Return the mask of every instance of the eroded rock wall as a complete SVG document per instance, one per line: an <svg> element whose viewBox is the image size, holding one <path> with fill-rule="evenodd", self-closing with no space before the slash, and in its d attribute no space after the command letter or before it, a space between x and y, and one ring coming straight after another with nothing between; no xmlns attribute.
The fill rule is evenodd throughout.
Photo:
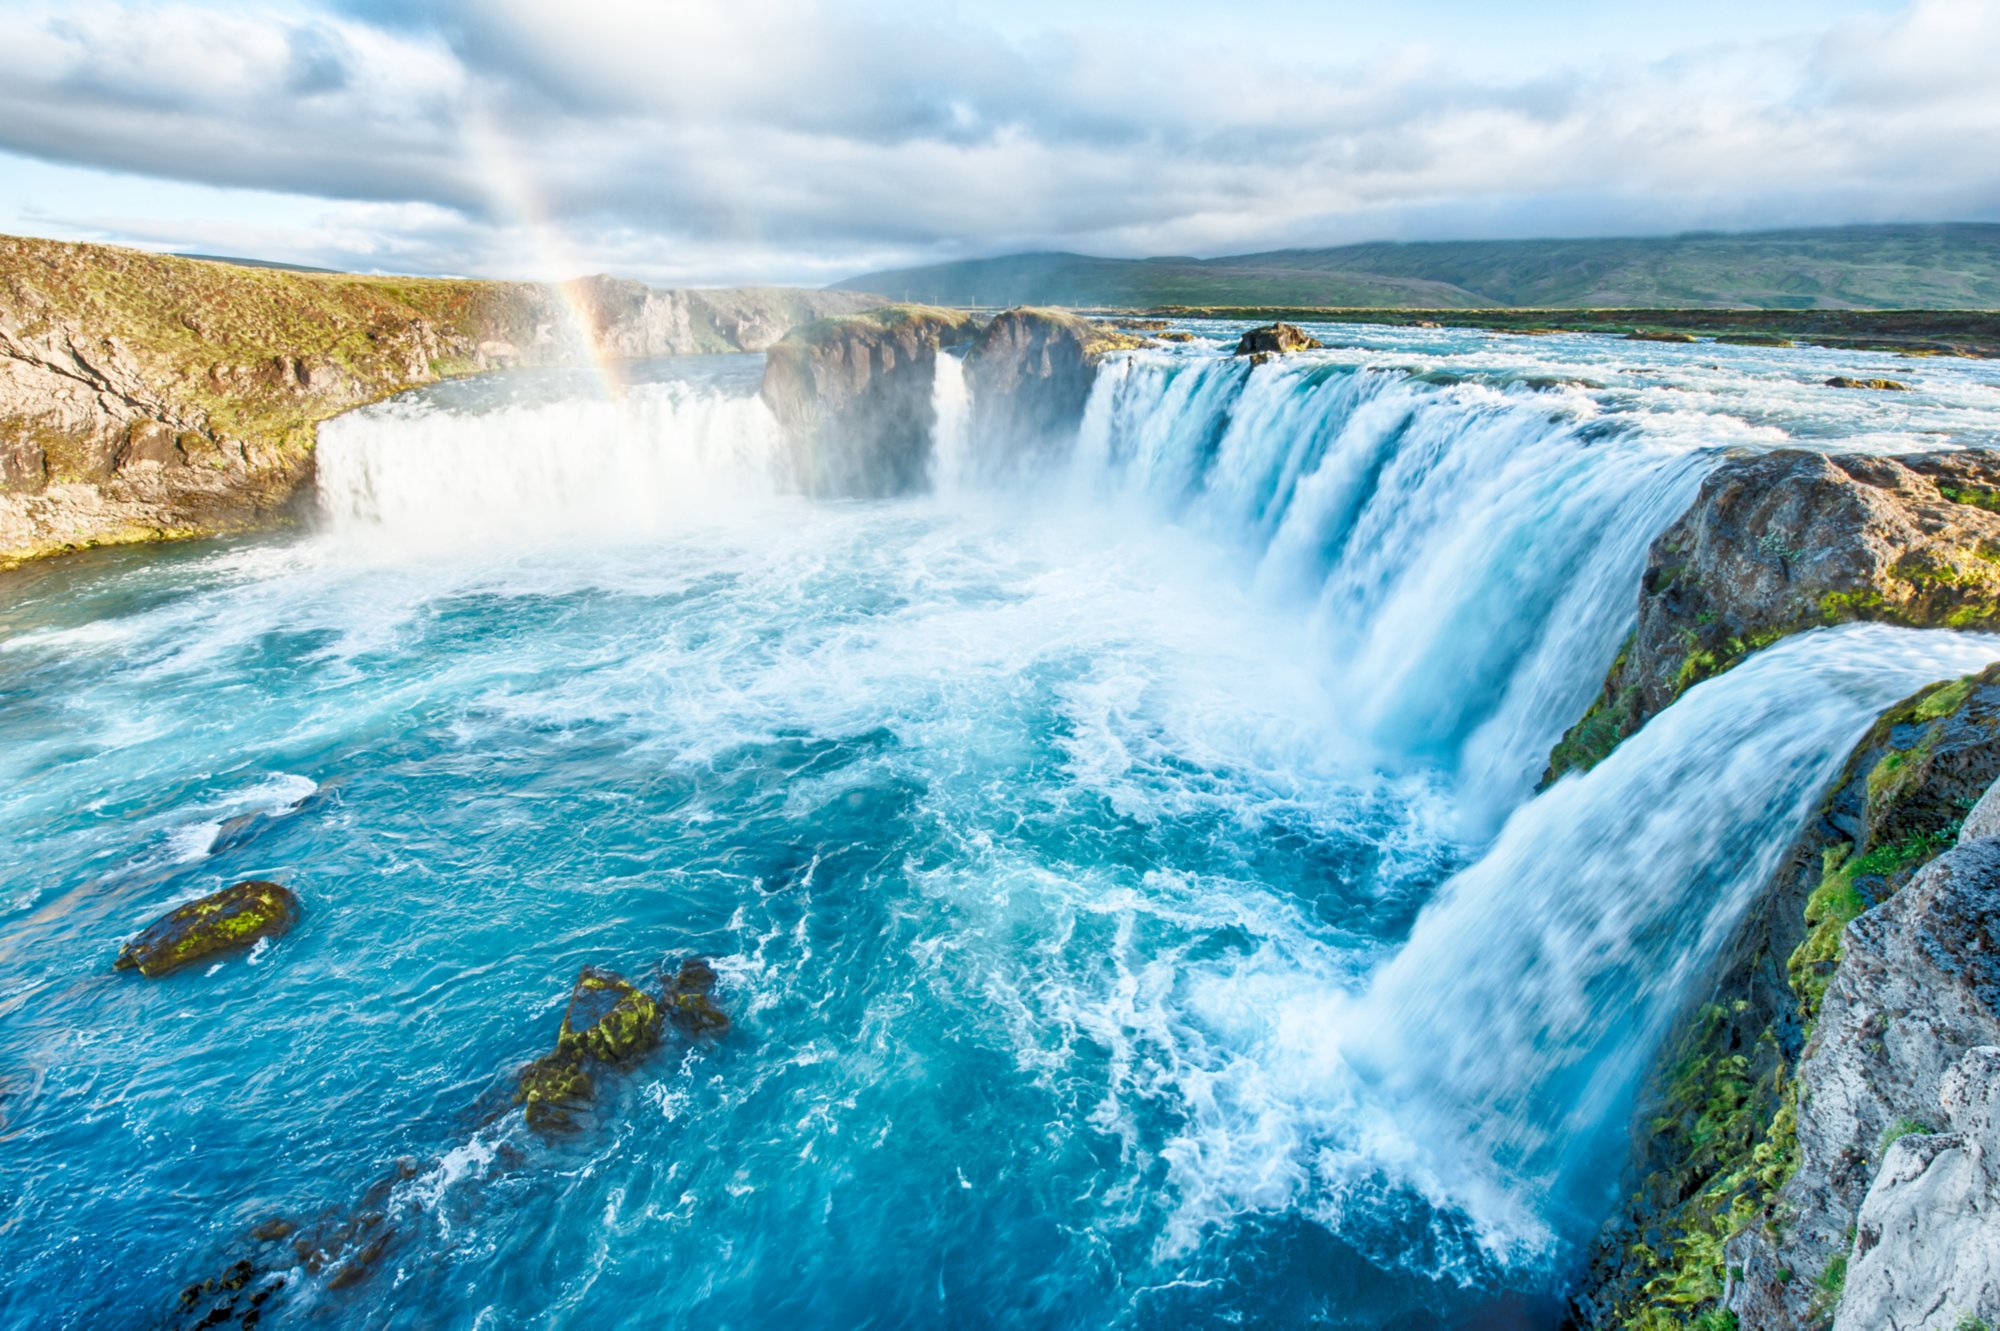
<svg viewBox="0 0 2000 1331"><path fill-rule="evenodd" d="M968 312L920 306L896 306L856 316L827 319L795 329L768 352L762 393L789 441L796 483L806 494L869 498L924 490L938 420L934 402L938 356L946 351L963 357L971 399L971 448L980 471L996 475L1048 455L1062 440L1075 437L1100 361L1107 352L1143 345L1143 340L1060 310L1021 309L1004 312L984 324Z"/></svg>
<svg viewBox="0 0 2000 1331"><path fill-rule="evenodd" d="M1635 1119L1630 1194L1595 1243L1576 1305L1579 1325L1657 1330L1691 1325L1789 1327L1823 1325L1838 1300L1836 1257L1880 1152L1874 1135L1856 1149L1832 1192L1801 1161L1839 1158L1860 1132L1812 1095L1804 1071L1839 1025L1833 997L1857 921L1898 896L1956 837L2000 830L2000 816L1982 821L1974 806L2000 775L2000 666L1964 680L1933 686L1888 710L1856 748L1719 960L1704 991L1669 1039ZM1898 1101L1935 1093L1907 1081Z"/></svg>

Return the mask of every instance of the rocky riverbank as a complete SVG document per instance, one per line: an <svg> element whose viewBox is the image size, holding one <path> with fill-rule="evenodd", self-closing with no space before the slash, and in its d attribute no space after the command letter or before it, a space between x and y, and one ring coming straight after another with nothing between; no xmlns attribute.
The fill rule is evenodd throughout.
<svg viewBox="0 0 2000 1331"><path fill-rule="evenodd" d="M359 276L277 270L53 241L0 237L0 567L36 556L94 545L221 533L282 523L310 484L315 425L355 406L444 378L492 369L765 348L798 323L880 304L868 295L777 289L679 292L601 276L563 285Z"/></svg>
<svg viewBox="0 0 2000 1331"><path fill-rule="evenodd" d="M2000 1062L2000 984L1993 983L1989 933L2000 898L2000 765L2000 666L1964 680L1930 687L1888 711L1858 746L1717 964L1704 994L1671 1036L1635 1122L1630 1196L1597 1241L1574 1311L1578 1326L1640 1329L1956 1328L1990 1324L2000 1301L2000 1185L1983 1152L1998 1146L1986 1071ZM1866 459L1782 452L1730 461L1711 476L1691 510L1656 542L1641 595L1639 628L1613 668L1599 701L1556 750L1550 774L1589 765L1686 688L1789 632L1858 618L1937 627L1993 628L2000 525L1993 520L2000 458L1977 452Z"/></svg>

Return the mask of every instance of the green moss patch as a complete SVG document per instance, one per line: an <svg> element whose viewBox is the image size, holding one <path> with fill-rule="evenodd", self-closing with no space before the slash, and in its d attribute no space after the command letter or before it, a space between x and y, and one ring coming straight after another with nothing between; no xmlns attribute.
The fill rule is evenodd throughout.
<svg viewBox="0 0 2000 1331"><path fill-rule="evenodd" d="M299 916L297 896L279 883L251 879L183 905L155 921L122 948L114 964L115 970L135 969L148 978L158 978L206 959L246 948L261 939L279 937L289 931Z"/></svg>

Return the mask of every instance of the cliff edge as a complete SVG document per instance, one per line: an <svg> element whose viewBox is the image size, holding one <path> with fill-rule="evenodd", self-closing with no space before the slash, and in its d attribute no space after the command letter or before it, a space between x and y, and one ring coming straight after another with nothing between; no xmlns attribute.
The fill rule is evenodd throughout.
<svg viewBox="0 0 2000 1331"><path fill-rule="evenodd" d="M1942 1331L1993 1324L2000 1301L2000 1175L1985 1153L2000 1143L1988 1072L2000 1070L2000 995L1992 935L2000 893L2000 665L1959 681L1931 686L1887 711L1855 749L1714 966L1705 993L1671 1033L1634 1121L1629 1196L1598 1237L1573 1307L1576 1325L1634 1330L1799 1331L1890 1326ZM1831 457L1789 450L1728 460L1711 475L1690 510L1655 542L1640 597L1639 623L1591 710L1552 755L1550 777L1594 762L1688 687L1792 631L1864 618L1924 627L1993 628L2000 600L2000 457L1981 451L1882 457Z"/></svg>
<svg viewBox="0 0 2000 1331"><path fill-rule="evenodd" d="M761 392L789 442L795 482L807 494L825 497L877 497L921 491L931 483L940 355L960 357L969 391L969 466L998 477L1047 454L1080 424L1100 361L1110 352L1143 346L1145 340L1063 311L1025 308L1006 311L983 323L966 311L899 304L861 314L824 319L796 328L769 350Z"/></svg>

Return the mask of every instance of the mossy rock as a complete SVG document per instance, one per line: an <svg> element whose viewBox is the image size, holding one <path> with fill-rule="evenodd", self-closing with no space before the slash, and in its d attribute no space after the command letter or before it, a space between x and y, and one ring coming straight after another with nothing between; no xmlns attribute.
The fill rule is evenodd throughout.
<svg viewBox="0 0 2000 1331"><path fill-rule="evenodd" d="M1910 391L1909 386L1899 381L1883 378L1860 379L1847 376L1836 376L1825 380L1825 386L1836 388L1882 391Z"/></svg>
<svg viewBox="0 0 2000 1331"><path fill-rule="evenodd" d="M541 1132L567 1131L575 1127L575 1115L588 1107L595 1098L595 1083L582 1066L581 1057L573 1050L558 1050L528 1065L521 1073L515 1101L524 1106L524 1115L529 1127Z"/></svg>
<svg viewBox="0 0 2000 1331"><path fill-rule="evenodd" d="M716 980L715 972L704 958L690 957L683 961L679 970L666 985L666 999L669 1017L677 1029L690 1038L705 1035L720 1035L729 1031L730 1019L709 998Z"/></svg>
<svg viewBox="0 0 2000 1331"><path fill-rule="evenodd" d="M596 1086L586 1065L590 1062L616 1067L634 1062L658 1045L664 1014L662 1002L608 969L586 965L575 983L554 1051L522 1069L514 1100L523 1105L529 1126L543 1132L567 1130L575 1126L575 1115L594 1101Z"/></svg>
<svg viewBox="0 0 2000 1331"><path fill-rule="evenodd" d="M300 908L296 894L278 883L250 879L181 906L149 925L120 951L114 969L137 969L147 978L157 978L210 957L246 948L260 939L283 936L296 923Z"/></svg>
<svg viewBox="0 0 2000 1331"><path fill-rule="evenodd" d="M566 1011L558 1043L558 1051L572 1049L608 1064L617 1065L632 1061L658 1044L662 1012L657 1000L611 971L586 966L579 976Z"/></svg>

